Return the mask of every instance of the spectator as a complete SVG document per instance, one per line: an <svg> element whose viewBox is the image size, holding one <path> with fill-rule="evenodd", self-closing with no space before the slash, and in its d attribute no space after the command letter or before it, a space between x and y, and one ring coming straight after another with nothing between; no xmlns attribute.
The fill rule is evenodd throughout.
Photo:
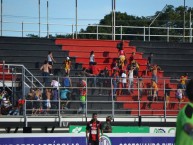
<svg viewBox="0 0 193 145"><path fill-rule="evenodd" d="M139 83L138 81L139 91L139 100L141 100L143 95L144 90L143 92L144 87L144 83L142 77L141 77L138 79Z"/></svg>
<svg viewBox="0 0 193 145"><path fill-rule="evenodd" d="M1 114L1 105L3 97L2 94L1 89L0 92L0 116Z"/></svg>
<svg viewBox="0 0 193 145"><path fill-rule="evenodd" d="M97 75L92 74L92 71L87 69L84 67L80 73L81 76L86 77L93 77ZM91 66L91 68L92 68L92 67Z"/></svg>
<svg viewBox="0 0 193 145"><path fill-rule="evenodd" d="M8 108L12 106L12 105L9 99L9 96L5 96L4 98L3 96L2 102L2 106L6 108Z"/></svg>
<svg viewBox="0 0 193 145"><path fill-rule="evenodd" d="M35 90L32 88L30 88L30 92L27 94L26 101L27 99L26 103L26 107L27 111L26 109L27 113L28 114L32 114L32 111L31 110L33 107L34 102L33 101L35 97Z"/></svg>
<svg viewBox="0 0 193 145"><path fill-rule="evenodd" d="M109 71L107 66L106 65L104 69L103 72L104 70L104 75L105 77L109 77Z"/></svg>
<svg viewBox="0 0 193 145"><path fill-rule="evenodd" d="M102 69L97 77L97 83L99 86L99 95L103 95L102 94L104 95L109 93L106 92L109 90L106 88L110 87L109 84L110 83L109 78L109 72L107 67L105 67L103 71Z"/></svg>
<svg viewBox="0 0 193 145"><path fill-rule="evenodd" d="M121 77L122 81L122 90L123 88L122 94L126 94L126 88L127 84L126 86L127 82L127 77L125 69L122 73Z"/></svg>
<svg viewBox="0 0 193 145"><path fill-rule="evenodd" d="M148 57L147 61L150 66L153 64L153 53L150 53Z"/></svg>
<svg viewBox="0 0 193 145"><path fill-rule="evenodd" d="M43 65L41 66L40 70L42 71L43 81L46 87L48 85L49 77L48 79L49 73L49 69L53 68L51 67L53 66L49 65L47 60L45 60Z"/></svg>
<svg viewBox="0 0 193 145"><path fill-rule="evenodd" d="M114 70L119 71L119 69L118 58L114 58L111 66L112 66L111 68L112 70L112 74Z"/></svg>
<svg viewBox="0 0 193 145"><path fill-rule="evenodd" d="M58 98L59 100L58 93L59 88L61 85L60 84L56 79L55 77L51 82L51 83L52 88L53 86L52 93L53 98L52 96L53 104L51 105L53 109L58 109Z"/></svg>
<svg viewBox="0 0 193 145"><path fill-rule="evenodd" d="M117 87L117 85L119 78L118 79L117 71L114 71L111 77L112 77L113 93L113 96L116 96L117 90L118 85Z"/></svg>
<svg viewBox="0 0 193 145"><path fill-rule="evenodd" d="M151 85L152 87L151 83L147 83L147 99L149 102L147 104L147 108L150 109L151 107L152 102L153 98L152 91Z"/></svg>
<svg viewBox="0 0 193 145"><path fill-rule="evenodd" d="M91 75L92 74L96 76L99 74L100 70L96 65L92 65L90 68Z"/></svg>
<svg viewBox="0 0 193 145"><path fill-rule="evenodd" d="M152 78L157 84L158 81L157 76L158 70L161 70L161 68L156 64L155 63L152 69Z"/></svg>
<svg viewBox="0 0 193 145"><path fill-rule="evenodd" d="M119 61L119 67L122 71L125 63L126 55L123 48L120 48L118 53Z"/></svg>
<svg viewBox="0 0 193 145"><path fill-rule="evenodd" d="M156 81L152 79L151 85L152 91L153 98L152 96L153 100L154 101L158 101L158 87L156 82L154 82Z"/></svg>
<svg viewBox="0 0 193 145"><path fill-rule="evenodd" d="M131 67L128 73L128 92L129 94L133 93L133 89L134 79L134 69L135 68Z"/></svg>
<svg viewBox="0 0 193 145"><path fill-rule="evenodd" d="M70 97L71 93L70 95L71 91L69 91L69 90L65 88L66 89L61 89L60 92L61 95L60 95L62 102L61 106L63 106L60 108L67 110L69 109L69 103L70 105L69 101L72 99Z"/></svg>
<svg viewBox="0 0 193 145"><path fill-rule="evenodd" d="M80 107L77 112L78 114L81 113L85 114L85 113L86 109L85 111L86 107L86 94L87 94L86 90L87 84L86 80L82 79L81 78L80 85Z"/></svg>
<svg viewBox="0 0 193 145"><path fill-rule="evenodd" d="M165 89L165 99L166 103L166 107L167 109L169 104L170 98L170 94L172 87L171 89L170 84L166 84Z"/></svg>
<svg viewBox="0 0 193 145"><path fill-rule="evenodd" d="M138 75L139 69L139 65L134 59L131 63L131 66L133 69L134 70L133 75L137 77L140 75Z"/></svg>
<svg viewBox="0 0 193 145"><path fill-rule="evenodd" d="M7 115L12 108L12 105L9 98L10 98L7 92L8 91L3 90L1 94L2 95L1 106L1 114L3 115Z"/></svg>
<svg viewBox="0 0 193 145"><path fill-rule="evenodd" d="M183 101L183 91L180 85L177 86L176 94L176 98L177 98L179 102L178 105L178 109L180 109L181 102Z"/></svg>
<svg viewBox="0 0 193 145"><path fill-rule="evenodd" d="M124 45L124 40L120 42L117 44L117 49L119 50L123 49Z"/></svg>
<svg viewBox="0 0 193 145"><path fill-rule="evenodd" d="M122 81L121 74L123 73L119 73L118 78L118 86L117 95L121 95L122 93Z"/></svg>
<svg viewBox="0 0 193 145"><path fill-rule="evenodd" d="M53 62L57 63L56 62L51 51L48 52L47 60L50 66L51 64L52 67L48 69L50 70L49 71L50 75L54 75L52 74L53 63Z"/></svg>
<svg viewBox="0 0 193 145"><path fill-rule="evenodd" d="M147 59L147 66L145 71L145 75L149 75L149 71L150 73L152 68L151 66L153 65L153 53L150 53Z"/></svg>
<svg viewBox="0 0 193 145"><path fill-rule="evenodd" d="M92 79L91 77L92 83L92 85L93 83L95 88L96 86L96 81L98 74L99 76L100 69L95 65L91 65L91 68L90 66L92 77L91 75Z"/></svg>
<svg viewBox="0 0 193 145"><path fill-rule="evenodd" d="M103 70L101 70L97 78L97 83L99 87L99 95L102 95L104 91L103 92L104 82L104 76L105 78L104 74L105 75Z"/></svg>
<svg viewBox="0 0 193 145"><path fill-rule="evenodd" d="M11 110L10 110L8 115L19 115L19 110L17 105L13 106Z"/></svg>
<svg viewBox="0 0 193 145"><path fill-rule="evenodd" d="M109 76L110 78L108 67L106 66L103 71L104 71L104 78L105 76L104 81L104 86L106 89L104 91L104 96L106 94L110 94L110 90L106 88L110 88L110 84L111 82Z"/></svg>
<svg viewBox="0 0 193 145"><path fill-rule="evenodd" d="M185 91L186 87L186 82L188 78L188 73L186 73L180 77L180 85L181 89L184 89Z"/></svg>
<svg viewBox="0 0 193 145"><path fill-rule="evenodd" d="M61 85L60 84L55 77L51 82L51 87L52 85L53 89L57 89L58 90Z"/></svg>
<svg viewBox="0 0 193 145"><path fill-rule="evenodd" d="M30 92L27 94L27 98L25 99L29 99L30 101L30 99L34 98L35 94L35 92L33 88L30 88Z"/></svg>
<svg viewBox="0 0 193 145"><path fill-rule="evenodd" d="M65 73L66 75L70 75L71 63L70 58L68 56L65 61L64 59L63 65L64 63L64 67Z"/></svg>
<svg viewBox="0 0 193 145"><path fill-rule="evenodd" d="M45 92L46 94L46 112L49 113L51 108L51 105L52 93L51 89L46 88Z"/></svg>
<svg viewBox="0 0 193 145"><path fill-rule="evenodd" d="M71 89L72 85L71 78L70 79L69 75L66 75L63 79L63 87L68 88L66 89Z"/></svg>
<svg viewBox="0 0 193 145"><path fill-rule="evenodd" d="M112 117L111 116L107 116L106 118L106 122L102 125L102 132L105 133L112 133L112 128L111 123Z"/></svg>
<svg viewBox="0 0 193 145"><path fill-rule="evenodd" d="M131 66L132 63L135 59L135 52L132 52L132 53L129 59L129 63Z"/></svg>
<svg viewBox="0 0 193 145"><path fill-rule="evenodd" d="M33 103L33 105L32 114L37 115L35 114L40 114L42 110L41 101L42 94L40 89L38 87L35 91L35 96L33 100L34 100Z"/></svg>
<svg viewBox="0 0 193 145"><path fill-rule="evenodd" d="M96 65L95 58L94 51L91 51L90 54L90 60L89 64L92 65Z"/></svg>

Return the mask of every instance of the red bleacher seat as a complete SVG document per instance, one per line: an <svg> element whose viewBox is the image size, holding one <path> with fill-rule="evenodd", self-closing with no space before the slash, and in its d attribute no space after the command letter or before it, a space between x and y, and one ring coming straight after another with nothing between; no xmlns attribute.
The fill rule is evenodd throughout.
<svg viewBox="0 0 193 145"><path fill-rule="evenodd" d="M62 49L69 52L69 56L71 57L75 57L76 59L76 63L81 63L83 67L89 68L89 60L90 52L93 51L95 52L95 60L97 63L96 67L101 70L105 68L105 66L107 66L111 73L111 64L113 63L113 59L118 57L118 53L117 44L121 42L122 41L101 40L71 39L57 39L55 43L59 45L62 45ZM123 45L126 56L127 61L128 61L130 56L131 56L132 52L136 52L135 59L138 63L140 67L139 74L140 77L142 74L146 69L147 59L144 59L141 52L137 52L136 51L136 47L134 46L129 46L129 41L124 41ZM137 96L138 94L138 90L136 89L132 95L124 95L126 96L121 95L117 95L117 101L123 101L123 109L130 109L132 115L137 115L138 111L137 110L139 106L138 102L131 102L133 103L125 102L124 104L124 101L133 101L137 99L132 96ZM173 83L170 82L170 78L168 77L164 77L164 72L162 71L158 71L158 87L159 89L158 94L160 98L160 99L164 100L164 85L166 84L170 84L171 89L175 89L177 88L177 84ZM159 102L161 103L152 103L152 110L143 110L142 109L141 114L148 115L163 115L164 113L163 109L164 105L163 102ZM153 73L149 72L148 75L144 76L144 78L148 78L143 80L145 84L146 87L148 85L147 84L151 82L151 78L152 74ZM171 91L171 101L176 101L175 95L175 91ZM167 110L168 115L176 115L178 111L173 111ZM144 94L141 100L142 101L146 101L146 104L148 100L146 94ZM143 107L144 105L145 104L141 101L140 106ZM175 110L177 105L173 105ZM137 87L135 83L134 87Z"/></svg>

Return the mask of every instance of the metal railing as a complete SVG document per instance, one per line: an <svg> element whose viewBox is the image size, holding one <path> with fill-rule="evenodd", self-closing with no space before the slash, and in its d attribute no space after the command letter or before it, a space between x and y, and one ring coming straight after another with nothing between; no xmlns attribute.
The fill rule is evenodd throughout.
<svg viewBox="0 0 193 145"><path fill-rule="evenodd" d="M59 35L69 35L72 39L76 38L76 39L82 35L86 35L95 37L97 40L102 38L99 36L108 36L112 39L123 39L124 36L129 36L134 38L138 38L141 40L146 41L150 41L155 38L164 38L164 42L165 41L169 42L171 38L178 38L178 41L180 41L184 38L188 38L187 42L192 42L192 30L193 28L186 28L164 27L158 27L136 26L115 26L115 34L112 33L112 26L108 25L77 25L77 26L73 24L71 25L62 24L50 23L49 24L45 23L40 23L42 24L31 22L20 22L6 21L2 21L4 22L0 22L3 26L6 25L6 26L10 25L14 28L10 29L9 29L2 27L1 32L1 36L11 36L28 37L29 34L41 37L48 37L48 39L51 34L52 36ZM92 27L96 31L94 32L88 32L86 33L74 31L77 27L79 29L83 28L87 28L85 27ZM40 24L40 27L44 28L44 32L37 28ZM185 30L187 35L183 36L183 30ZM106 33L103 32L103 28L109 31ZM61 29L58 32L55 28L57 27ZM129 33L131 32L136 32L134 33ZM36 28L35 30L33 29Z"/></svg>
<svg viewBox="0 0 193 145"><path fill-rule="evenodd" d="M127 80L127 87L125 88L120 87L122 83L120 84L121 78L117 78L116 82L117 86L113 85L113 78L87 77L70 77L71 82L71 86L66 87L62 85L65 77L50 77L46 79L48 79L49 84L54 80L60 83L60 85L55 87L48 85L49 87L31 85L30 88L34 89L34 96L30 96L27 91L21 94L26 94L21 98L25 99L25 103L19 108L19 115L21 115L25 118L26 117L33 117L35 114L35 117L47 116L64 117L83 117L87 118L90 113L96 112L101 115L110 115L114 118L120 117L125 118L129 117L150 116L160 116L166 120L170 116L176 117L179 110L187 102L180 100L176 98L177 85L179 84L179 80L172 80L172 89L166 87L166 84L170 83L171 80L163 79L158 77L158 95L155 101L152 92L153 88L150 87L151 82L151 78L143 78L145 86L142 88L139 87L139 80L134 78L134 83L132 87L128 88L129 85ZM61 97L62 90L67 90L71 93L67 94L65 100ZM85 90L86 101L80 101L81 91ZM82 79L86 80L87 84L85 87L79 85ZM166 95L166 91L170 89L170 103ZM47 94L46 89L50 89L50 96L45 95ZM35 80L42 80L43 77L39 78ZM36 92L38 89L41 93ZM143 91L143 94L140 92Z"/></svg>
<svg viewBox="0 0 193 145"><path fill-rule="evenodd" d="M30 91L28 90L32 87L41 87L43 88L44 86L24 65L12 64L6 64L4 60L2 65L1 63L0 66L2 68L2 72L0 72L0 75L2 75L2 79L1 82L3 90L5 90L5 88L7 88L12 91L13 94L11 95L15 96L16 94L15 88L20 88L22 94L21 94L18 96L17 97L21 98L26 95L26 91Z"/></svg>

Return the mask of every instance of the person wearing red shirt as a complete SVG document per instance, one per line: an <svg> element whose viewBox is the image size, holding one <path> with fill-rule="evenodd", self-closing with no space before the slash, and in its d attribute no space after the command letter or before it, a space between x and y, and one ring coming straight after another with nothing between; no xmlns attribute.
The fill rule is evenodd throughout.
<svg viewBox="0 0 193 145"><path fill-rule="evenodd" d="M93 80L94 86L95 88L97 84L96 79L97 81L97 76L98 76L100 71L98 67L95 65L93 65L90 67L91 71L92 76L93 74Z"/></svg>
<svg viewBox="0 0 193 145"><path fill-rule="evenodd" d="M100 131L102 134L102 127L101 122L97 120L97 113L93 113L91 121L88 122L86 128L86 136L88 144L89 145L99 145L100 135Z"/></svg>
<svg viewBox="0 0 193 145"><path fill-rule="evenodd" d="M132 61L135 60L135 52L132 52L132 53L129 59L129 63L131 66Z"/></svg>

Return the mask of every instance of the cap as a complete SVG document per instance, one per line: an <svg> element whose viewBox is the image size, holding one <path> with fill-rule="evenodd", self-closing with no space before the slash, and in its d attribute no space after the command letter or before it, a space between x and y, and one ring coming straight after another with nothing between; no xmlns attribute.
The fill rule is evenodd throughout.
<svg viewBox="0 0 193 145"><path fill-rule="evenodd" d="M67 61L68 60L71 58L67 57Z"/></svg>

